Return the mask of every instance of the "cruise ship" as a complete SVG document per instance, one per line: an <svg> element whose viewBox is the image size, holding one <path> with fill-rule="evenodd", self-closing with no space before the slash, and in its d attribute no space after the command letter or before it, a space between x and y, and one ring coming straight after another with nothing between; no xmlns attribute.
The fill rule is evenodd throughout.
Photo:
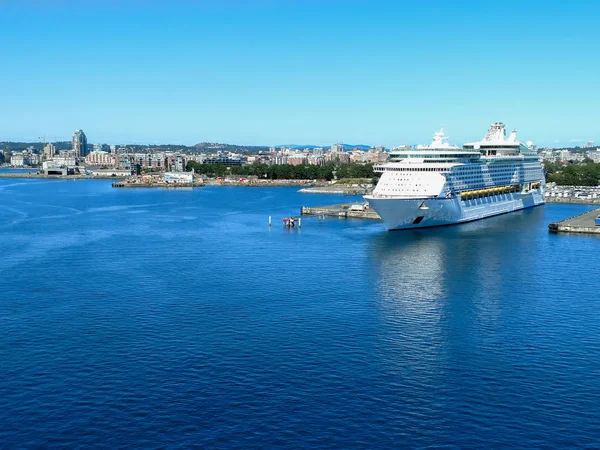
<svg viewBox="0 0 600 450"><path fill-rule="evenodd" d="M383 174L372 193L364 197L382 219L389 230L411 229L463 223L544 204L545 178L540 160L535 149L516 140L516 131L512 131L507 139L504 123L495 122L481 141L464 144L462 148L450 145L443 131L436 132L430 145L420 145L415 149L400 147L392 149L389 162L374 168Z"/></svg>

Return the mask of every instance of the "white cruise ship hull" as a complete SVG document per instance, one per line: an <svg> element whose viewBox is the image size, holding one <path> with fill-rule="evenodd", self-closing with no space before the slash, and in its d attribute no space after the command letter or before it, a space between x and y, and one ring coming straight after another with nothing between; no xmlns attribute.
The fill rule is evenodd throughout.
<svg viewBox="0 0 600 450"><path fill-rule="evenodd" d="M462 200L458 197L447 199L436 198L428 199L415 199L369 196L364 196L371 206L379 215L389 230L395 230L412 229L457 224L481 219L540 205L545 203L543 192L541 188L527 193L509 193L468 200Z"/></svg>

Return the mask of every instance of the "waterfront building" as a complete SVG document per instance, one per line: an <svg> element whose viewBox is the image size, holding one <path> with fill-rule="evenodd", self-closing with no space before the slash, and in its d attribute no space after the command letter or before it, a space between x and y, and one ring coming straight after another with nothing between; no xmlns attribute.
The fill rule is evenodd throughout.
<svg viewBox="0 0 600 450"><path fill-rule="evenodd" d="M132 171L129 169L108 168L106 169L98 169L93 171L92 174L93 176L102 177L128 177L132 175Z"/></svg>
<svg viewBox="0 0 600 450"><path fill-rule="evenodd" d="M47 175L67 175L69 172L69 168L66 166L57 162L51 161L44 161L42 164L42 172Z"/></svg>
<svg viewBox="0 0 600 450"><path fill-rule="evenodd" d="M166 172L162 174L162 178L165 182L170 183L193 183L193 172Z"/></svg>
<svg viewBox="0 0 600 450"><path fill-rule="evenodd" d="M85 164L92 166L113 166L115 163L115 159L113 155L107 152L103 151L94 150L88 154L85 158Z"/></svg>
<svg viewBox="0 0 600 450"><path fill-rule="evenodd" d="M76 154L77 157L84 157L88 154L87 147L87 138L84 132L80 129L74 133L72 143L72 148Z"/></svg>
<svg viewBox="0 0 600 450"><path fill-rule="evenodd" d="M15 167L25 167L30 165L31 163L30 158L30 154L26 151L22 151L24 152L14 152L11 157L11 165Z"/></svg>
<svg viewBox="0 0 600 450"><path fill-rule="evenodd" d="M50 160L54 165L72 167L76 166L77 159L73 152L62 152L58 155L56 155Z"/></svg>
<svg viewBox="0 0 600 450"><path fill-rule="evenodd" d="M169 162L169 168L174 172L184 172L186 168L187 164L187 159L184 155L178 154L172 154L168 156Z"/></svg>
<svg viewBox="0 0 600 450"><path fill-rule="evenodd" d="M134 165L132 156L126 153L118 153L116 156L116 168L131 171L135 165Z"/></svg>

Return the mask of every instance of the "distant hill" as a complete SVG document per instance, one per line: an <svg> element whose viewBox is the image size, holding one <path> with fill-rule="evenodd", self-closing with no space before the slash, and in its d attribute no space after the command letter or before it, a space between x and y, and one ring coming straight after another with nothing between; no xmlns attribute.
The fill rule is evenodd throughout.
<svg viewBox="0 0 600 450"><path fill-rule="evenodd" d="M214 152L225 151L231 152L252 153L256 153L264 151L268 151L270 147L266 146L255 146L237 145L222 143L212 143L205 142L194 145L194 148L198 151Z"/></svg>
<svg viewBox="0 0 600 450"><path fill-rule="evenodd" d="M18 142L4 141L0 143L0 149L12 152L17 151L21 151L31 147L41 151L44 145L40 142ZM62 141L58 142L53 142L59 152L61 150L71 149L72 145L71 141Z"/></svg>
<svg viewBox="0 0 600 450"><path fill-rule="evenodd" d="M307 144L303 145L295 144L286 144L282 145L276 145L277 148L284 147L297 149L312 148L324 148L326 149L331 147L331 145L324 145L326 146L321 145ZM367 150L373 147L372 146L361 144L354 145L352 144L343 144L345 151L352 150L358 148L362 150Z"/></svg>

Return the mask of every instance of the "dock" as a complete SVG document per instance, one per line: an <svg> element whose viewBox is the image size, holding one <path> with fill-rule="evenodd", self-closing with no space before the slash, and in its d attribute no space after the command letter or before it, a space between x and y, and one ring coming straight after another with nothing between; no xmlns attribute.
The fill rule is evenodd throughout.
<svg viewBox="0 0 600 450"><path fill-rule="evenodd" d="M190 183L145 183L141 182L137 183L133 183L125 181L120 181L112 183L112 187L119 188L185 188L204 187L203 183L196 182Z"/></svg>
<svg viewBox="0 0 600 450"><path fill-rule="evenodd" d="M600 225L595 224L596 219L600 214L600 208L598 208L588 212L569 218L559 222L549 223L549 231L553 233L573 233L596 234L600 235Z"/></svg>
<svg viewBox="0 0 600 450"><path fill-rule="evenodd" d="M362 203L355 203L353 204L339 204L326 206L308 207L302 206L300 212L301 215L311 215L332 217L345 218L350 218L374 220L381 220L380 216L372 209L369 206Z"/></svg>

